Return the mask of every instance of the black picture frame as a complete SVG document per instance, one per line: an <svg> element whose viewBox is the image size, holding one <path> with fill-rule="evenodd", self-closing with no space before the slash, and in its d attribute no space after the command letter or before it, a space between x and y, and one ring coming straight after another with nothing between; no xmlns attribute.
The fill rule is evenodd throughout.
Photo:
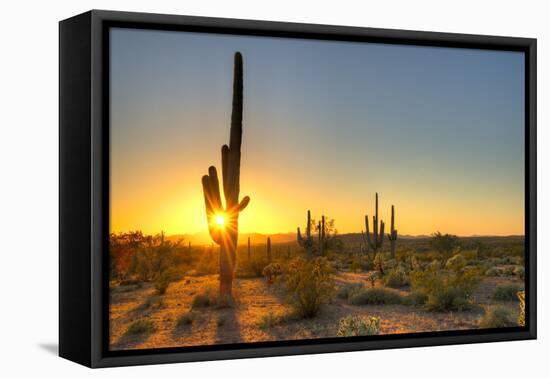
<svg viewBox="0 0 550 378"><path fill-rule="evenodd" d="M101 367L288 355L504 341L535 339L537 334L536 297L536 39L319 25L213 18L93 10L59 22L59 127L60 179L59 271L59 356L90 367ZM212 33L350 41L378 42L394 44L519 51L525 53L525 200L526 326L502 329L433 332L416 334L252 343L146 350L108 351L108 275L109 191L109 101L108 97L109 79L108 61L109 53L108 29L113 26L135 28L189 31Z"/></svg>

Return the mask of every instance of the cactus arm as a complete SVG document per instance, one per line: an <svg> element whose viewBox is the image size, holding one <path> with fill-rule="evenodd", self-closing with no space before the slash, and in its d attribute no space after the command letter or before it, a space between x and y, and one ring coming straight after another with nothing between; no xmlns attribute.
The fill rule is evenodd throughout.
<svg viewBox="0 0 550 378"><path fill-rule="evenodd" d="M382 220L380 223L380 228L379 239L377 245L378 243L378 248L382 247L384 239L384 230L385 224Z"/></svg>
<svg viewBox="0 0 550 378"><path fill-rule="evenodd" d="M248 205L250 201L250 197L245 195L239 204L238 209L239 212L242 212Z"/></svg>
<svg viewBox="0 0 550 378"><path fill-rule="evenodd" d="M371 239L370 234L369 224L368 215L365 215L365 216L366 236L368 245L371 249L374 249L373 244Z"/></svg>

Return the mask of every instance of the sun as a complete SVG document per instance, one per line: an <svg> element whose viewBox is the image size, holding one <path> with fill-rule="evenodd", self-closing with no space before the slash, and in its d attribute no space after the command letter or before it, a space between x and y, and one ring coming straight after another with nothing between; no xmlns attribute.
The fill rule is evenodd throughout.
<svg viewBox="0 0 550 378"><path fill-rule="evenodd" d="M224 227L225 221L225 217L222 215L216 215L215 219L215 223L220 227Z"/></svg>

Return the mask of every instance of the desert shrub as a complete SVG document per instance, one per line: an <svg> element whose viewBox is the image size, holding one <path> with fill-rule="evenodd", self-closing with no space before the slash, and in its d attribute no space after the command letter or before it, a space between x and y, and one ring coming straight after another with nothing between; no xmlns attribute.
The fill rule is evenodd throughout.
<svg viewBox="0 0 550 378"><path fill-rule="evenodd" d="M249 259L244 260L238 264L240 264L240 272L243 276L258 277L262 277L264 269L268 264L267 259L263 257L256 256Z"/></svg>
<svg viewBox="0 0 550 378"><path fill-rule="evenodd" d="M514 275L521 280L524 280L525 274L525 270L523 266L516 266L514 269Z"/></svg>
<svg viewBox="0 0 550 378"><path fill-rule="evenodd" d="M258 323L258 327L263 330L274 327L275 325L280 324L282 320L281 316L270 311L267 313L262 315Z"/></svg>
<svg viewBox="0 0 550 378"><path fill-rule="evenodd" d="M337 336L345 337L354 336L366 336L375 335L379 334L380 326L380 319L377 317L371 317L367 318L359 316L350 316L340 319L339 327L337 332Z"/></svg>
<svg viewBox="0 0 550 378"><path fill-rule="evenodd" d="M464 258L466 260L466 264L468 264L471 262L476 262L474 261L478 260L478 250L469 250L465 251L461 251L460 253Z"/></svg>
<svg viewBox="0 0 550 378"><path fill-rule="evenodd" d="M130 336L153 332L155 330L155 326L153 322L151 320L145 319L139 319L130 324L130 325L127 329L125 333L125 334Z"/></svg>
<svg viewBox="0 0 550 378"><path fill-rule="evenodd" d="M397 304L401 303L401 296L397 293L391 290L383 288L368 288L359 291L353 294L348 300L350 304L355 305L368 305L391 304Z"/></svg>
<svg viewBox="0 0 550 378"><path fill-rule="evenodd" d="M438 269L436 264L428 266L426 270L422 271L415 271L410 273L412 288L427 296L426 309L433 311L451 311L455 310L459 311L467 309L470 304L470 298L479 281L478 277L479 273L477 269L465 269L462 265L461 261L452 261L454 257L448 260L449 270Z"/></svg>
<svg viewBox="0 0 550 378"><path fill-rule="evenodd" d="M413 306L422 306L426 304L428 298L426 294L417 291L413 291L402 298L402 302L404 305Z"/></svg>
<svg viewBox="0 0 550 378"><path fill-rule="evenodd" d="M445 264L445 268L449 270L455 271L459 271L463 269L466 265L466 261L465 257L460 254L456 254L447 260Z"/></svg>
<svg viewBox="0 0 550 378"><path fill-rule="evenodd" d="M195 320L195 314L191 312L188 312L183 314L177 319L176 326L177 327L182 327L188 325L192 325Z"/></svg>
<svg viewBox="0 0 550 378"><path fill-rule="evenodd" d="M376 283L377 280L381 278L381 276L380 272L376 271L371 271L367 274L366 278L368 282L369 281L371 285L371 287L374 287Z"/></svg>
<svg viewBox="0 0 550 378"><path fill-rule="evenodd" d="M140 281L153 281L162 275L172 276L175 264L175 257L176 251L181 242L173 242L165 239L164 232L153 236L144 236L140 243L139 247L133 257L131 266L131 270Z"/></svg>
<svg viewBox="0 0 550 378"><path fill-rule="evenodd" d="M434 290L427 298L426 305L426 309L430 311L462 311L468 309L470 306L469 294L463 289L459 287L452 287L446 286L438 290Z"/></svg>
<svg viewBox="0 0 550 378"><path fill-rule="evenodd" d="M362 269L362 267L361 262L359 258L354 258L351 263L350 266L350 270L355 273L361 271Z"/></svg>
<svg viewBox="0 0 550 378"><path fill-rule="evenodd" d="M280 264L278 263L271 263L264 268L262 273L266 278L268 282L268 283L272 283L276 280L278 276L282 274L282 268Z"/></svg>
<svg viewBox="0 0 550 378"><path fill-rule="evenodd" d="M325 303L329 302L333 295L335 288L333 274L333 270L326 258L319 257L309 261L298 259L294 260L289 266L288 274L286 282L286 288L288 292L288 298L289 302L299 316L306 318L314 317Z"/></svg>
<svg viewBox="0 0 550 378"><path fill-rule="evenodd" d="M151 296L139 307L139 311L140 310L159 309L163 307L164 303L161 297L157 296Z"/></svg>
<svg viewBox="0 0 550 378"><path fill-rule="evenodd" d="M218 260L216 255L213 251L209 251L202 254L198 262L196 267L196 271L197 275L205 275L214 274L218 272Z"/></svg>
<svg viewBox="0 0 550 378"><path fill-rule="evenodd" d="M215 299L210 290L206 290L202 292L195 295L192 300L191 307L194 308L198 308L207 307L216 304L216 303Z"/></svg>
<svg viewBox="0 0 550 378"><path fill-rule="evenodd" d="M430 246L440 254L443 255L444 261L451 257L452 252L457 250L460 246L460 241L456 235L447 234L443 234L438 231L436 233L432 234L432 238L430 242Z"/></svg>
<svg viewBox="0 0 550 378"><path fill-rule="evenodd" d="M160 274L154 281L154 286L157 293L161 295L165 294L170 282L169 279L168 275L164 274Z"/></svg>
<svg viewBox="0 0 550 378"><path fill-rule="evenodd" d="M511 284L506 285L498 286L495 290L493 294L493 299L503 301L518 301L517 293L522 290L519 285Z"/></svg>
<svg viewBox="0 0 550 378"><path fill-rule="evenodd" d="M513 318L512 312L506 308L501 306L497 306L489 309L485 314L480 323L480 328L493 328L512 327L517 325Z"/></svg>
<svg viewBox="0 0 550 378"><path fill-rule="evenodd" d="M515 267L513 266L508 266L503 269L503 275L506 276L513 276L514 274Z"/></svg>
<svg viewBox="0 0 550 378"><path fill-rule="evenodd" d="M337 292L337 297L341 299L347 299L352 296L357 292L363 289L364 288L364 284L360 282L355 282L357 283L348 283L340 287Z"/></svg>
<svg viewBox="0 0 550 378"><path fill-rule="evenodd" d="M397 288L405 286L409 284L409 280L406 271L401 267L399 266L389 271L388 271L384 277L384 282L385 286L393 288Z"/></svg>
<svg viewBox="0 0 550 378"><path fill-rule="evenodd" d="M491 277L497 277L502 275L502 270L496 267L491 267L485 271L485 275Z"/></svg>

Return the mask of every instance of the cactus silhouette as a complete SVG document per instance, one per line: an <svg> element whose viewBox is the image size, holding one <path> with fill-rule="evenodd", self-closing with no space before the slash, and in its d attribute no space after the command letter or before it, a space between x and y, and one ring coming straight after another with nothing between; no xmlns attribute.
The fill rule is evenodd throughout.
<svg viewBox="0 0 550 378"><path fill-rule="evenodd" d="M267 259L268 263L271 263L272 259L271 241L270 237L267 237L267 246L266 244Z"/></svg>
<svg viewBox="0 0 550 378"><path fill-rule="evenodd" d="M220 247L220 269L219 276L221 297L232 297L232 283L234 275L236 262L236 251L238 236L238 223L239 213L245 209L251 199L247 195L239 203L240 181L240 169L242 134L243 88L243 67L242 56L240 52L236 52L234 58L234 70L233 93L231 121L229 146L224 144L221 150L222 172L222 182L225 201L225 209L222 205L219 182L216 167L210 166L207 175L202 176L202 182L208 226L211 237Z"/></svg>
<svg viewBox="0 0 550 378"><path fill-rule="evenodd" d="M326 247L326 242L327 242L326 238L325 217L324 214L321 218L321 221L319 221L318 226L318 236L319 254L320 256L324 256L324 252Z"/></svg>
<svg viewBox="0 0 550 378"><path fill-rule="evenodd" d="M391 257L392 259L395 258L396 243L398 235L397 231L394 226L395 226L394 221L394 207L392 204L391 211L391 228L390 233L387 234L388 240L390 241Z"/></svg>
<svg viewBox="0 0 550 378"><path fill-rule="evenodd" d="M365 215L365 223L366 231L363 237L365 239L365 243L372 250L374 255L376 255L377 251L382 247L384 238L384 223L381 219L379 222L378 209L378 193L376 193L375 200L375 214L373 217L373 234L371 235L369 228L369 224L368 215Z"/></svg>
<svg viewBox="0 0 550 378"><path fill-rule="evenodd" d="M247 248L247 252L248 260L250 260L251 256L251 247L250 236L248 237Z"/></svg>
<svg viewBox="0 0 550 378"><path fill-rule="evenodd" d="M308 258L312 256L313 242L313 238L311 235L311 214L310 210L308 210L307 215L307 220L306 233L305 237L302 237L301 232L299 226L297 229L297 241L300 246L306 250Z"/></svg>

